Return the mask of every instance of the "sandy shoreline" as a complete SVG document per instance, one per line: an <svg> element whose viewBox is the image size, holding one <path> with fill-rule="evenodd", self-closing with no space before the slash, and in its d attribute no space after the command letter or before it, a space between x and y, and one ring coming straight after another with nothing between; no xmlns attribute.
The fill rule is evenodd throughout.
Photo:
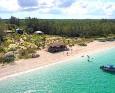
<svg viewBox="0 0 115 93"><path fill-rule="evenodd" d="M68 52L62 52L54 54L49 53L44 50L42 50L38 52L40 55L40 57L38 58L33 59L21 60L14 62L16 63L11 65L7 65L3 67L1 65L0 70L0 80L6 79L12 77L12 76L16 76L20 74L26 73L36 70L47 67L51 65L58 64L56 63L66 62L66 60L71 60L72 58L79 57L85 55L89 54L87 55L93 54L99 52L105 51L107 49L111 49L109 48L115 47L115 42L101 42L96 41L89 43L88 46L84 47L78 46L77 45L73 47L72 46L72 51L69 51L69 55L68 57L66 53Z"/></svg>

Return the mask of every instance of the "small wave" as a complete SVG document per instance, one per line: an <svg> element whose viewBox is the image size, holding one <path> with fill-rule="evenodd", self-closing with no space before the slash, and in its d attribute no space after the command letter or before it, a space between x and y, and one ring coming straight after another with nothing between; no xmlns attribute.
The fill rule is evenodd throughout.
<svg viewBox="0 0 115 93"><path fill-rule="evenodd" d="M38 91L35 90L28 90L23 93L34 93Z"/></svg>
<svg viewBox="0 0 115 93"><path fill-rule="evenodd" d="M51 93L51 91L45 90L27 90L22 93L36 93L40 92Z"/></svg>

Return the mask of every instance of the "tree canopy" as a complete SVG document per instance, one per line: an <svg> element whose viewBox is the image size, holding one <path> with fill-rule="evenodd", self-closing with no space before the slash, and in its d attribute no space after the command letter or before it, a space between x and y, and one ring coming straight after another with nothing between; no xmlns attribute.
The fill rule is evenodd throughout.
<svg viewBox="0 0 115 93"><path fill-rule="evenodd" d="M105 19L97 20L96 19L94 20L89 19L83 20L82 19L80 20L74 19L76 20L68 19L57 20L55 19L43 19L31 18L27 18L29 19L25 19L25 25L27 29L30 28L32 29L32 33L33 32L37 30L40 30L47 34L54 35L68 36L73 37L77 37L79 36L84 37L99 36L107 36L109 34L115 34L115 22L114 18L113 20L106 19L105 21ZM26 31L29 32L29 31L30 30Z"/></svg>
<svg viewBox="0 0 115 93"><path fill-rule="evenodd" d="M8 24L8 29L13 29L17 27L19 27L25 30L25 32L29 33L30 34L34 33L34 32L39 30L44 32L45 34L54 35L66 36L73 37L86 37L103 36L108 36L110 34L115 34L115 19L43 19L33 18L29 17L24 19L19 19L15 17L12 16L9 20L5 20L5 23Z"/></svg>

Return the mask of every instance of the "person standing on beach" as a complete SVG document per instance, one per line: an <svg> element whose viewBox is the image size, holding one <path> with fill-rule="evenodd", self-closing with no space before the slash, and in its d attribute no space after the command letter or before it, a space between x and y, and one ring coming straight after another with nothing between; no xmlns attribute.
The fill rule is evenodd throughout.
<svg viewBox="0 0 115 93"><path fill-rule="evenodd" d="M67 51L67 56L69 56L69 53Z"/></svg>

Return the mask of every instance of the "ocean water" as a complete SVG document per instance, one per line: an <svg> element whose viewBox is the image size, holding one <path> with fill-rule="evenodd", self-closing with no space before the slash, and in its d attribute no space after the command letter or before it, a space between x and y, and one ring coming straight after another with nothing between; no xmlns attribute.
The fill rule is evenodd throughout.
<svg viewBox="0 0 115 93"><path fill-rule="evenodd" d="M102 65L110 64L114 64L115 66L115 48L112 48L103 52L91 55L89 56L94 59L91 59L92 62L88 62L87 60L87 56L83 57L75 58L66 62L61 63L54 65L38 70L24 74L17 76L4 80L0 81L0 93L115 93L115 74L107 73L102 71L99 67Z"/></svg>

